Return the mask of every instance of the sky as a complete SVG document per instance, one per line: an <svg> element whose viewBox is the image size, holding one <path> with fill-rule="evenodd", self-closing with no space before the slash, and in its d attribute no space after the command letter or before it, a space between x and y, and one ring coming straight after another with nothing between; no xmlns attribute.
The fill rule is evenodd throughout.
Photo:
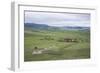
<svg viewBox="0 0 100 73"><path fill-rule="evenodd" d="M90 27L90 14L82 13L58 13L44 12L39 12L29 11L25 11L25 12L24 16L25 14L24 19L25 17L24 23L30 23L45 24L51 26L61 27L66 26L77 26L86 27Z"/></svg>

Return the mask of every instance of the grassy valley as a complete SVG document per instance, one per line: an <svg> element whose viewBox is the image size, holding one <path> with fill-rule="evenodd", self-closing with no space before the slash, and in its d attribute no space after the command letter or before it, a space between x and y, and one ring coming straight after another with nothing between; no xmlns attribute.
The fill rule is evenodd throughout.
<svg viewBox="0 0 100 73"><path fill-rule="evenodd" d="M45 29L43 26L38 28L38 27L33 28L33 27L26 26L24 30L24 61L37 61L52 60L57 60L78 59L85 59L90 58L90 31L85 29L86 30L62 30L58 28L55 27L55 28L50 27L46 26L45 25ZM46 51L42 51L44 52L40 54L31 54L36 50L40 50L45 49L46 47Z"/></svg>

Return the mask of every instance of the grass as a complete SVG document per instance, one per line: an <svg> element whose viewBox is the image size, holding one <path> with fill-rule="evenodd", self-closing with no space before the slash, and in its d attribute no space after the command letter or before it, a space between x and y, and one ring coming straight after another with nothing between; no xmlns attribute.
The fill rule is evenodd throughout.
<svg viewBox="0 0 100 73"><path fill-rule="evenodd" d="M89 31L83 31L73 30L69 30L59 31L61 30L56 31L42 30L28 30L24 32L24 38L25 36L24 41L24 61L37 61L52 60L56 60L71 59L85 59L90 58L90 35ZM48 48L52 50L53 51L49 51L49 53L38 54L36 55L32 55L32 53L34 49L34 47L43 48ZM61 42L57 40L63 40L65 38L77 39L77 42L69 42L63 41Z"/></svg>

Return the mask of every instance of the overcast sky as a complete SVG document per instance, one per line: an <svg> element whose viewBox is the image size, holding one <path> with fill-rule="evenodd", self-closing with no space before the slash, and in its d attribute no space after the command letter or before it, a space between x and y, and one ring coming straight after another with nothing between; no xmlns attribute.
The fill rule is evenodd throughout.
<svg viewBox="0 0 100 73"><path fill-rule="evenodd" d="M82 26L89 27L90 25L90 14L80 14L76 13L78 14L74 13L57 13L43 12L34 12L30 11L32 12L29 11L25 11L25 23L30 23L45 24L51 26L59 26L57 27L64 26Z"/></svg>

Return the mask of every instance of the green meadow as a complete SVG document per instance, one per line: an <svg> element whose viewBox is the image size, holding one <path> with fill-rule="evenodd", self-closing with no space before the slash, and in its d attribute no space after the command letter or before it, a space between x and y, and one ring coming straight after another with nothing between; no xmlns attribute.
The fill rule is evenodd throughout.
<svg viewBox="0 0 100 73"><path fill-rule="evenodd" d="M78 59L86 59L90 58L90 31L80 30L37 30L39 29L29 30L30 29L24 31L24 60L25 62L30 61L40 61L55 60L63 60ZM36 49L33 48L37 47L37 51L38 50L41 50L45 48L47 49L46 51L40 54L32 54L32 52L36 50Z"/></svg>

